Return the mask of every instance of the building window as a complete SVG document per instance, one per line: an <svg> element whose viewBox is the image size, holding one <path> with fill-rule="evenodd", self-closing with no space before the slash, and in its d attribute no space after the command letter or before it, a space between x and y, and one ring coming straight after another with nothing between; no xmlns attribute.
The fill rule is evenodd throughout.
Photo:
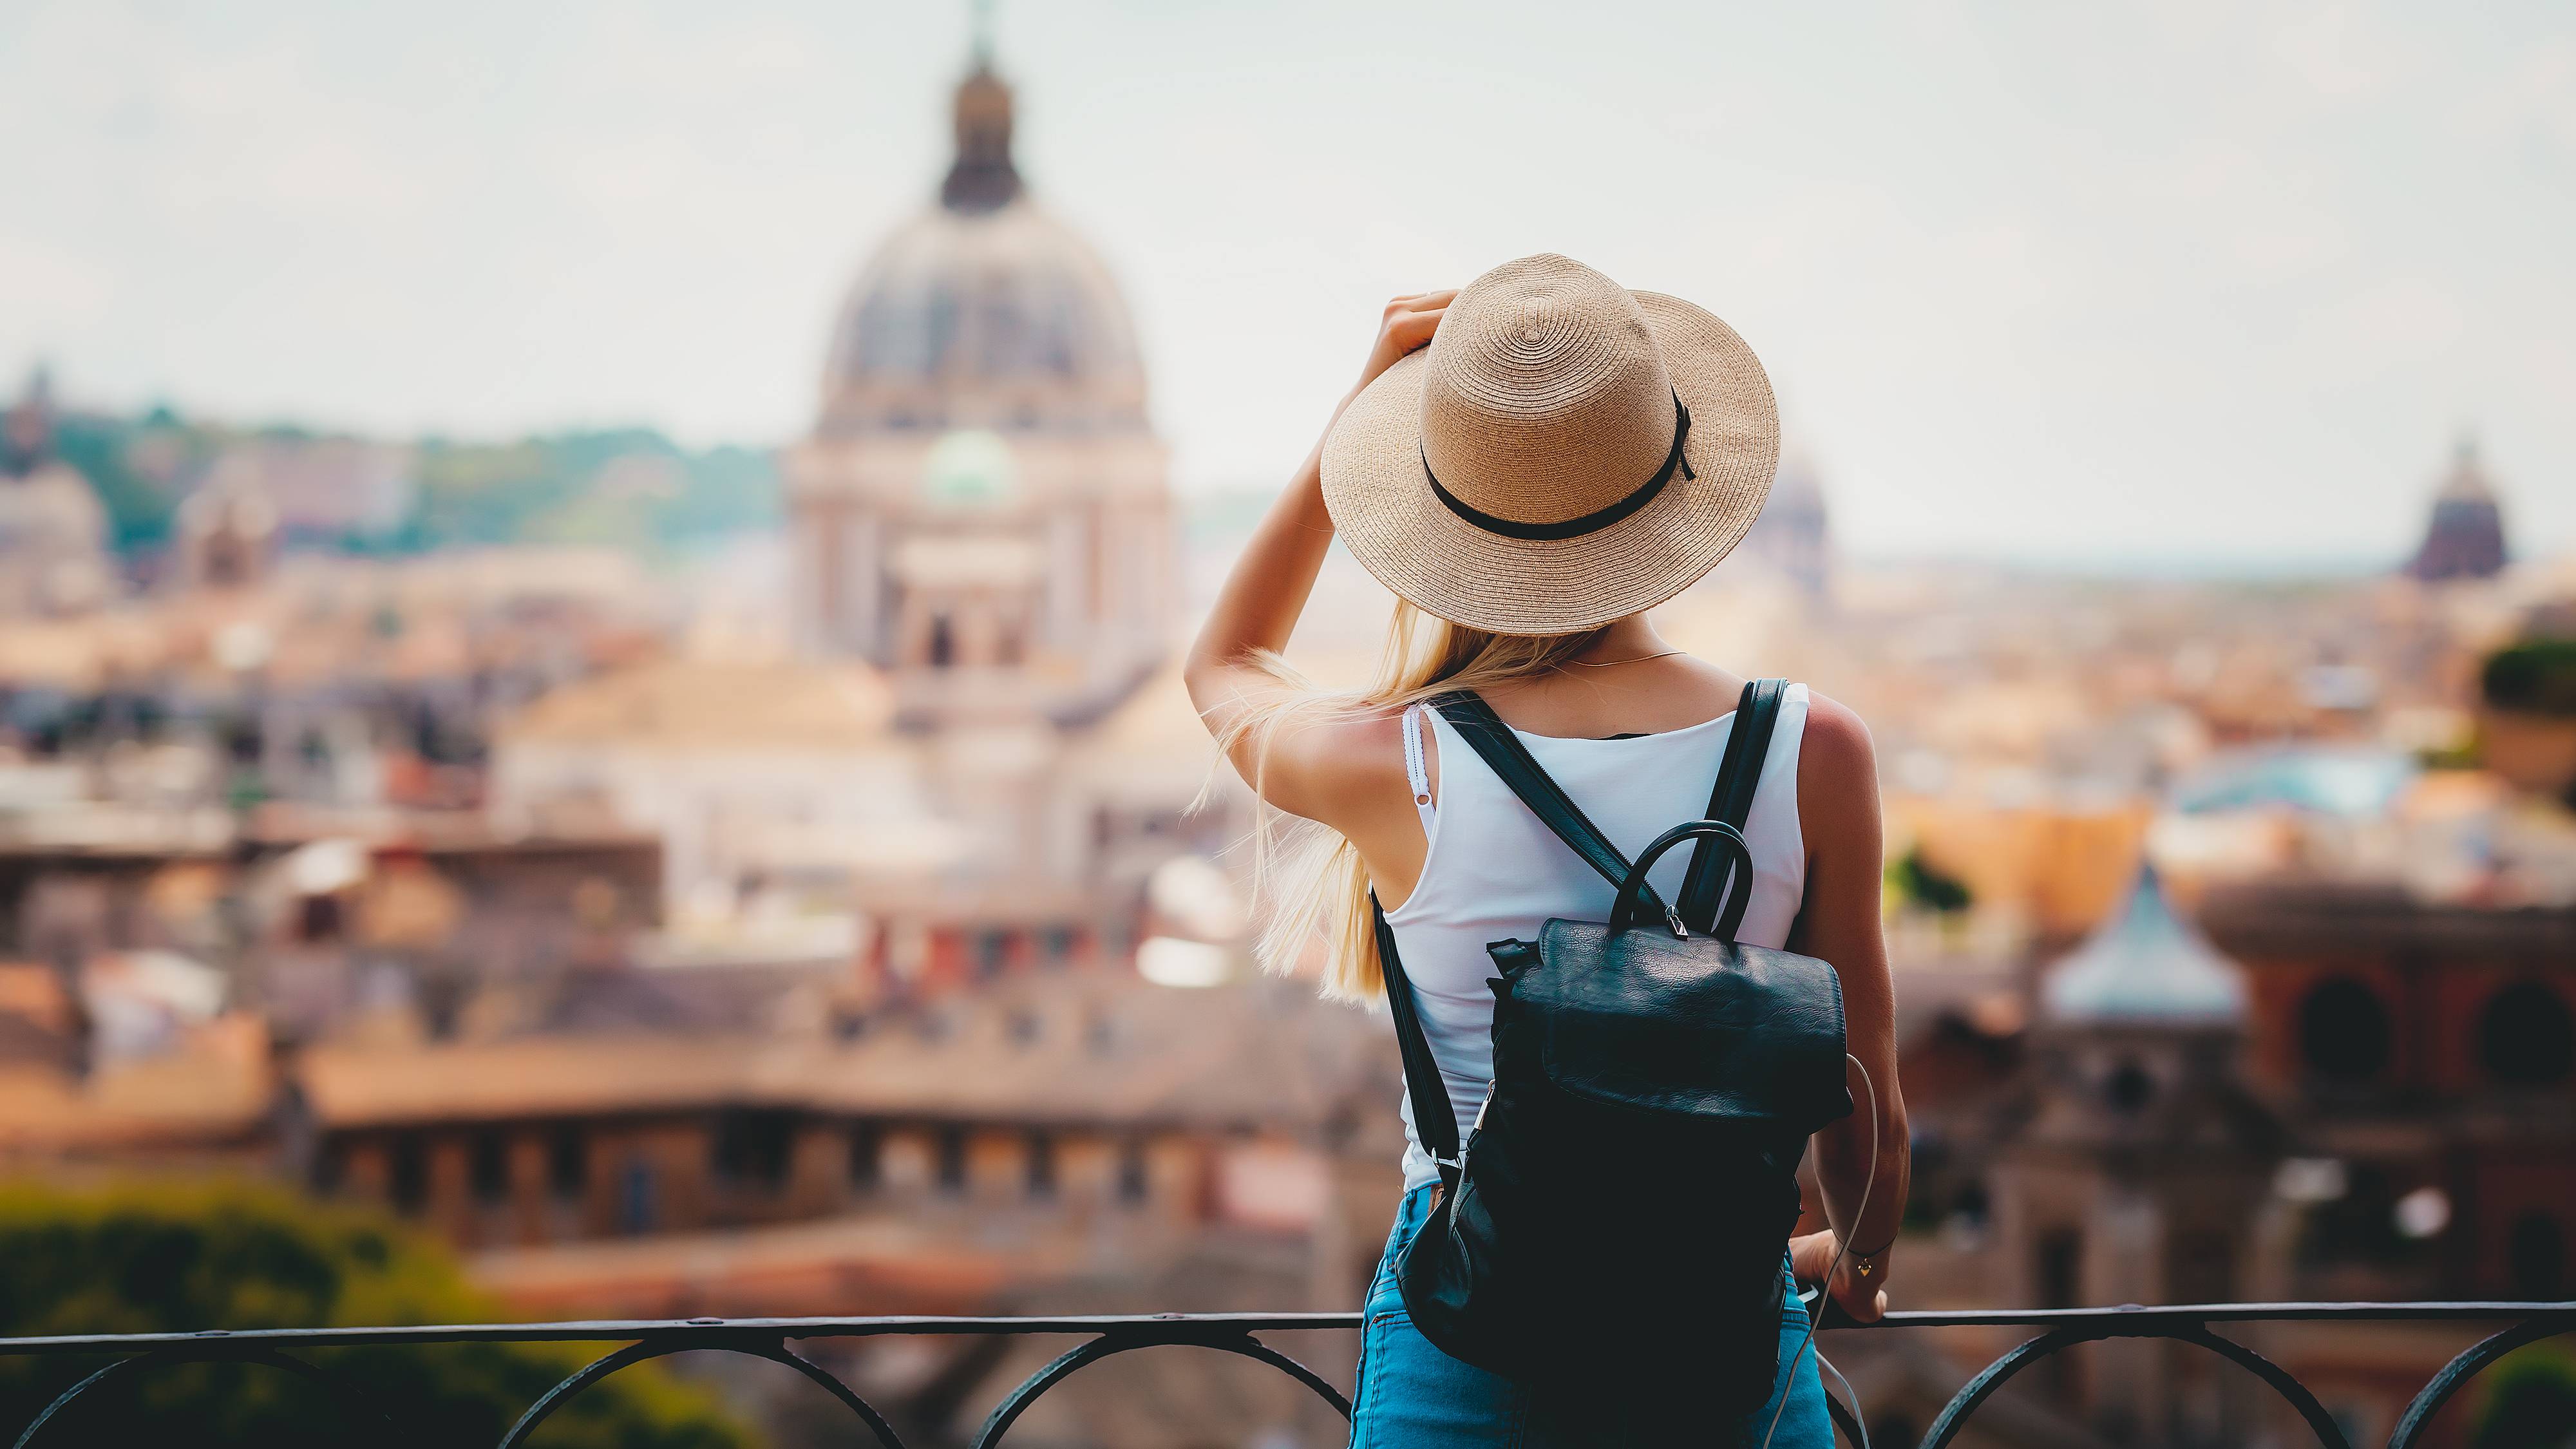
<svg viewBox="0 0 2576 1449"><path fill-rule="evenodd" d="M2133 1115L2143 1109L2154 1096L2155 1081L2148 1071L2135 1060L2123 1060L2104 1082L2105 1100L2114 1110L2126 1115Z"/></svg>
<svg viewBox="0 0 2576 1449"><path fill-rule="evenodd" d="M471 1147L470 1174L472 1190L476 1200L487 1207L506 1202L510 1189L507 1139L498 1131L484 1131L475 1135Z"/></svg>
<svg viewBox="0 0 2576 1449"><path fill-rule="evenodd" d="M2491 999L2481 1015L2479 1030L2480 1058L2487 1072L2503 1086L2528 1087L2552 1085L2566 1080L2576 1065L2576 1025L2565 1002L2554 992L2537 982L2525 981L2504 988Z"/></svg>
<svg viewBox="0 0 2576 1449"><path fill-rule="evenodd" d="M788 1177L796 1122L792 1112L747 1109L723 1112L717 1118L711 1140L711 1165L718 1178L729 1185L773 1192L783 1187Z"/></svg>
<svg viewBox="0 0 2576 1449"><path fill-rule="evenodd" d="M556 1199L576 1202L586 1194L589 1173L587 1143L579 1129L567 1126L555 1130L548 1144L548 1180L550 1192Z"/></svg>
<svg viewBox="0 0 2576 1449"><path fill-rule="evenodd" d="M343 1145L336 1141L324 1142L313 1156L311 1178L313 1190L318 1194L328 1195L339 1190L345 1181L346 1155Z"/></svg>
<svg viewBox="0 0 2576 1449"><path fill-rule="evenodd" d="M339 940L343 929L343 911L339 897L328 894L316 894L303 897L299 904L295 934L298 941L309 944L325 944Z"/></svg>
<svg viewBox="0 0 2576 1449"><path fill-rule="evenodd" d="M1001 929L988 929L977 934L975 938L975 968L979 978L989 980L999 976L1007 965L1011 943L1011 933Z"/></svg>
<svg viewBox="0 0 2576 1449"><path fill-rule="evenodd" d="M2386 1010L2371 990L2350 978L2334 978L2310 990L2298 1011L2299 1042L2304 1060L2316 1075L2339 1084L2364 1084L2379 1078L2388 1067L2392 1043L2392 1027Z"/></svg>
<svg viewBox="0 0 2576 1449"><path fill-rule="evenodd" d="M1117 1172L1117 1194L1120 1201L1131 1205L1146 1202L1150 1191L1150 1177L1144 1144L1140 1141L1131 1140L1122 1145Z"/></svg>
<svg viewBox="0 0 2576 1449"><path fill-rule="evenodd" d="M870 1191L878 1187L881 1180L882 1131L875 1123L860 1123L851 1128L848 1140L848 1171L850 1186L858 1191Z"/></svg>
<svg viewBox="0 0 2576 1449"><path fill-rule="evenodd" d="M1072 927L1059 925L1046 928L1040 937L1041 951L1048 965L1062 965L1070 962L1074 955L1077 942L1076 932Z"/></svg>
<svg viewBox="0 0 2576 1449"><path fill-rule="evenodd" d="M388 1177L390 1195L394 1208L407 1214L419 1212L426 1199L427 1189L426 1154L423 1145L416 1136L405 1135L393 1139L388 1150Z"/></svg>
<svg viewBox="0 0 2576 1449"><path fill-rule="evenodd" d="M1057 1184L1056 1145L1053 1136L1044 1131L1031 1131L1027 1140L1027 1184L1029 1195L1037 1199L1050 1199L1055 1195Z"/></svg>
<svg viewBox="0 0 2576 1449"><path fill-rule="evenodd" d="M2559 1301L2566 1296L2566 1248L2564 1234L2559 1222L2547 1212L2532 1211L2516 1219L2508 1232L2507 1255L2514 1297L2527 1301Z"/></svg>
<svg viewBox="0 0 2576 1449"><path fill-rule="evenodd" d="M951 1193L961 1192L965 1188L967 1172L967 1134L962 1127L952 1125L940 1129L936 1138L935 1184L941 1191Z"/></svg>
<svg viewBox="0 0 2576 1449"><path fill-rule="evenodd" d="M637 1158L626 1164L619 1183L619 1225L628 1234L640 1234L653 1231L658 1221L658 1184L656 1174L650 1162Z"/></svg>

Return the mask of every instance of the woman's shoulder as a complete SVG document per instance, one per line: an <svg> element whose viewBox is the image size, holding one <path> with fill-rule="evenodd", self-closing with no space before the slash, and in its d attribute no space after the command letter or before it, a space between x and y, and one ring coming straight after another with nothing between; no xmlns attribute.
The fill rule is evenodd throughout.
<svg viewBox="0 0 2576 1449"><path fill-rule="evenodd" d="M1275 777L1262 785L1262 792L1283 809L1346 831L1351 822L1387 812L1390 801L1410 821L1400 706L1291 717L1280 722L1263 767Z"/></svg>
<svg viewBox="0 0 2576 1449"><path fill-rule="evenodd" d="M1854 710L1809 686L1801 756L1802 765L1820 757L1823 764L1839 772L1868 764L1874 758L1874 748L1867 725Z"/></svg>
<svg viewBox="0 0 2576 1449"><path fill-rule="evenodd" d="M1856 817L1876 821L1879 803L1874 747L1868 728L1856 711L1810 688L1798 763L1798 799L1812 840L1821 826L1830 835L1833 826L1851 823Z"/></svg>

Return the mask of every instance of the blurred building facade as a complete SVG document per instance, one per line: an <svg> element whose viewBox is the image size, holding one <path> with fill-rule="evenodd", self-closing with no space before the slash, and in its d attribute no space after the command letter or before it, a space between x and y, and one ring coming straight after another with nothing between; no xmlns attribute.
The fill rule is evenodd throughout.
<svg viewBox="0 0 2576 1449"><path fill-rule="evenodd" d="M22 396L0 422L0 617L59 616L95 610L111 600L118 582L106 510L86 478L57 454L55 447L55 404L49 374L40 367L30 376Z"/></svg>

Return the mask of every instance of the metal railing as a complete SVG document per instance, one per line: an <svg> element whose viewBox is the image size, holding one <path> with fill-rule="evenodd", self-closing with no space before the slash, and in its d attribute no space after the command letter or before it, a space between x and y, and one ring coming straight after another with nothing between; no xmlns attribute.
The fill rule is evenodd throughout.
<svg viewBox="0 0 2576 1449"><path fill-rule="evenodd" d="M986 1417L972 1444L991 1449L1036 1399L1091 1363L1150 1346L1189 1346L1249 1357L1287 1373L1348 1419L1352 1404L1333 1384L1257 1336L1360 1327L1354 1313L1036 1317L712 1318L60 1336L0 1340L0 1357L112 1355L115 1360L66 1389L16 1435L13 1447L84 1442L75 1419L83 1399L129 1385L156 1366L213 1362L262 1365L309 1380L356 1420L381 1424L400 1443L397 1420L329 1371L296 1356L298 1350L477 1343L612 1342L623 1345L561 1380L531 1404L502 1438L498 1449L516 1449L569 1399L628 1365L679 1353L712 1349L781 1363L821 1386L861 1421L885 1449L903 1449L886 1417L836 1376L789 1346L793 1342L895 1336L1062 1335L1083 1339L1017 1385ZM2272 1322L2500 1323L2504 1325L2451 1359L2414 1395L2391 1432L2386 1449L2416 1449L2436 1413L2480 1371L2514 1349L2576 1329L2576 1303L2430 1302L2220 1304L2106 1309L1897 1312L1857 1333L1948 1327L2025 1328L2039 1331L1970 1377L1926 1431L1919 1449L1946 1449L1980 1405L2029 1366L2076 1344L2117 1339L2161 1339L2197 1345L2242 1366L2283 1397L2326 1449L2357 1449L2311 1391L2280 1367L2219 1331L2224 1325ZM1868 1446L1855 1404L1827 1395L1835 1427L1853 1449Z"/></svg>

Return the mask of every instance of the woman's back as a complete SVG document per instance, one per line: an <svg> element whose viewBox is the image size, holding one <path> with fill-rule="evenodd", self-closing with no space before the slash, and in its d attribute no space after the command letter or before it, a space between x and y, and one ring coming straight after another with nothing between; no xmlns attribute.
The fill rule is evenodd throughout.
<svg viewBox="0 0 2576 1449"><path fill-rule="evenodd" d="M1423 810L1428 849L1410 895L1387 915L1464 1139L1486 1095L1491 1074L1492 969L1485 943L1510 938L1533 939L1546 919L1604 920L1610 913L1613 887L1543 826L1436 710L1409 710L1402 728L1429 745L1421 753L1441 765L1436 789L1423 769L1414 797L1436 796ZM1634 858L1657 834L1703 814L1736 718L1731 713L1674 729L1604 738L1515 732L1534 758L1626 857ZM1805 850L1796 791L1800 745L1808 711L1808 691L1795 684L1785 694L1744 832L1754 860L1754 890L1738 938L1749 944L1783 947L1796 921L1805 891ZM1405 1105L1407 1186L1432 1182L1437 1174L1421 1146L1409 1100ZM1677 899L1689 852L1676 849L1658 862L1649 879L1665 899ZM1615 709L1593 694L1583 714L1635 720L1641 711Z"/></svg>
<svg viewBox="0 0 2576 1449"><path fill-rule="evenodd" d="M1263 960L1285 970L1320 963L1328 992L1420 1011L1430 1032L1403 1034L1427 1104L1435 1064L1461 1120L1486 1100L1498 986L1516 1014L1552 1011L1543 938L1610 938L1603 928L1541 931L1546 919L1607 921L1613 891L1529 813L1458 733L1424 718L1420 704L1459 689L1475 691L1617 849L1632 856L1674 825L1703 816L1744 682L1667 646L1647 618L1735 547L1760 511L1777 459L1777 412L1757 358L1723 320L1678 298L1628 290L1565 257L1506 262L1464 288L1391 301L1357 386L1230 570L1184 669L1194 704L1263 803L1315 823L1268 885ZM1905 1196L1906 1128L1896 1081L1892 985L1880 932L1881 840L1875 770L1866 730L1846 708L1797 688L1776 723L1747 820L1751 898L1738 938L1826 965L1838 986L1850 1092L1871 1107L1813 1132L1817 1195L1830 1230L1791 1238L1787 1143L1764 1147L1758 1172L1720 1140L1690 1164L1753 1192L1700 1242L1748 1274L1676 1275L1668 1253L1637 1273L1605 1265L1635 1246L1625 1229L1655 1194L1674 1153L1594 1123L1532 1115L1517 1087L1533 1036L1506 1031L1505 1087L1477 1153L1459 1150L1446 1192L1417 1149L1370 1289L1352 1443L1360 1449L1641 1444L1625 1397L1591 1374L1551 1376L1530 1355L1611 1352L1603 1366L1683 1383L1714 1374L1773 1396L1756 1414L1693 1423L1683 1442L1767 1449L1829 1449L1833 1436L1809 1345L1814 1325L1794 1297L1749 1294L1777 1251L1855 1317L1875 1318ZM1399 598L1377 679L1351 696L1317 696L1281 662L1334 539ZM1421 1242L1458 1244L1469 1202L1479 1244L1519 1264L1512 1279L1603 1306L1670 1291L1690 1306L1689 1365L1639 1362L1630 1345L1542 1338L1597 1319L1582 1310L1535 1320L1466 1280L1461 1254L1442 1247L1408 1269ZM1519 1237L1502 1206L1550 1176L1583 1200L1579 1232ZM1738 1025L1779 1046L1811 1011L1760 1007ZM1404 1300L1439 1277L1436 1346ZM1668 898L1678 892L1688 851L1671 852L1651 879ZM1714 1036L1679 1051L1696 1063L1740 1059ZM1504 937L1523 940L1506 980L1485 949ZM1665 999L1648 992L1621 1018L1654 1016ZM1424 1117L1445 1156L1459 1142ZM1444 1239L1423 1237L1445 1204Z"/></svg>

